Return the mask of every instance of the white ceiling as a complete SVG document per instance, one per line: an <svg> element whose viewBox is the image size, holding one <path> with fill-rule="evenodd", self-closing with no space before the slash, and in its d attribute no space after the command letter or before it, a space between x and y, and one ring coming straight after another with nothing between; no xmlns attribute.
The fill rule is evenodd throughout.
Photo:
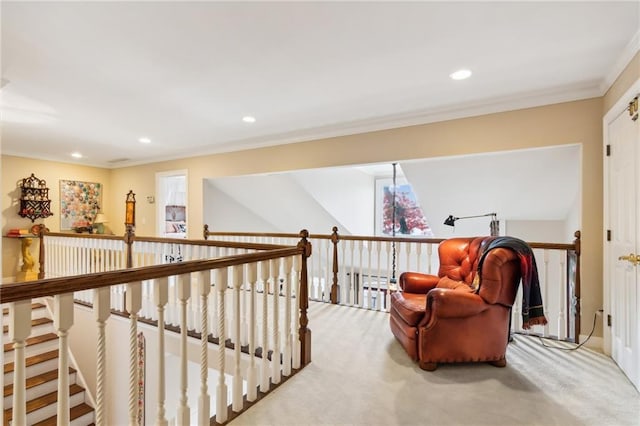
<svg viewBox="0 0 640 426"><path fill-rule="evenodd" d="M49 2L1 2L1 86L2 153L111 167L305 140L514 108L600 96L640 46L640 2L575 2ZM469 80L453 82L447 75L464 66L475 73ZM240 120L245 114L257 117L256 124L246 124ZM86 158L74 161L69 154L79 150ZM142 135L152 139L150 146L137 142Z"/></svg>

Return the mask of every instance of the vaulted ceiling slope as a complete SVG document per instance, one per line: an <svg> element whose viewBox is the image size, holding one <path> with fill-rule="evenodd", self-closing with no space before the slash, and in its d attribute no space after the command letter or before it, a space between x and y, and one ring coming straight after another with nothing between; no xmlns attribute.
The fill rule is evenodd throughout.
<svg viewBox="0 0 640 426"><path fill-rule="evenodd" d="M448 227L442 224L447 215L462 217L496 212L499 220L522 221L567 221L573 216L578 216L581 210L580 193L581 150L579 144L556 147L454 157L428 159L401 163L402 171L412 186L435 234L439 236L448 235ZM466 226L460 222L457 226ZM489 224L489 218L484 223Z"/></svg>
<svg viewBox="0 0 640 426"><path fill-rule="evenodd" d="M345 228L330 211L335 202L326 206L318 202L315 189L323 185L317 181L313 187L301 184L301 175L290 173L256 176L236 176L213 179L209 179L205 187L205 196L204 222L208 224L211 230L227 230L257 232L293 232L307 228L311 232L329 234L333 226ZM326 190L332 189L324 185Z"/></svg>
<svg viewBox="0 0 640 426"><path fill-rule="evenodd" d="M638 48L639 1L569 2L53 2L3 2L1 17L2 87L1 91L2 153L112 167L333 136L535 105L600 96ZM469 80L453 81L448 75L461 67L474 71ZM70 153L80 151L85 158L72 161ZM243 115L257 118L254 124L242 122ZM138 143L140 137L150 138L151 144Z"/></svg>
<svg viewBox="0 0 640 426"><path fill-rule="evenodd" d="M478 215L495 212L500 221L553 221L562 223L580 215L580 188L581 146L570 145L468 156L445 157L405 161L398 164L398 183L410 183L425 216L435 236L440 237L451 235L451 228L443 224L444 219L451 214L457 217ZM208 179L205 185L204 221L213 230L226 230L256 232L285 232L305 228L313 234L330 234L333 226L337 226L340 234L368 235L379 234L381 227L374 222L380 220L382 187L392 183L392 164L380 164L363 167L341 167L296 171L267 175L234 176ZM487 231L490 217L483 221L456 224L474 234ZM572 231L565 236L560 234L561 241L572 236Z"/></svg>

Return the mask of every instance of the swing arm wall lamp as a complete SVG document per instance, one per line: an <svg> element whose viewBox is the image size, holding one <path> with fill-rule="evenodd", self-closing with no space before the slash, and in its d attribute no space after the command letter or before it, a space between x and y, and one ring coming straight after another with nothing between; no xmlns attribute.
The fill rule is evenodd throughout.
<svg viewBox="0 0 640 426"><path fill-rule="evenodd" d="M444 224L450 226L455 226L455 222L458 220L465 219L483 217L491 217L490 231L492 236L497 236L499 229L499 223L497 220L497 213L489 213L485 214L460 217L456 217L452 215L450 215L445 219Z"/></svg>

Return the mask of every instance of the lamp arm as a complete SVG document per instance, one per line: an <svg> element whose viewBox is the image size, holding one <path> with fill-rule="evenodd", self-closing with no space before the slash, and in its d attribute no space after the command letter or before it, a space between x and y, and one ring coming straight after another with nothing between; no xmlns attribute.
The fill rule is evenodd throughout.
<svg viewBox="0 0 640 426"><path fill-rule="evenodd" d="M497 216L497 213L486 213L488 214L475 215L471 216L459 217L455 217L456 220L463 219L471 218L484 217L493 216Z"/></svg>

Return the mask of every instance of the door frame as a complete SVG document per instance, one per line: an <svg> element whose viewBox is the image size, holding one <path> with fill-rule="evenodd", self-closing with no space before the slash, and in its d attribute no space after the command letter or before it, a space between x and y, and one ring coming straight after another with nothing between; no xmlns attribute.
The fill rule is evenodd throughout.
<svg viewBox="0 0 640 426"><path fill-rule="evenodd" d="M155 187L156 191L155 199L156 203L156 229L155 231L157 236L164 236L165 216L165 206L166 194L162 193L163 185L161 184L161 180L168 177L181 176L185 176L185 204L187 207L187 215L189 212L189 188L188 169L181 169L177 170L174 170L162 172L156 172L155 177L156 183ZM189 230L189 219L187 218L187 235Z"/></svg>
<svg viewBox="0 0 640 426"><path fill-rule="evenodd" d="M611 312L611 304L610 295L611 285L609 281L609 276L611 267L608 261L610 257L610 245L608 244L606 232L610 223L609 198L609 163L606 154L606 147L609 143L609 138L608 134L609 126L626 108L630 100L640 92L640 77L622 94L611 108L606 113L603 118L603 236L603 306L605 315L602 316L603 340L604 338L603 350L606 355L611 356L612 352L612 347L611 330L606 321L606 314Z"/></svg>

